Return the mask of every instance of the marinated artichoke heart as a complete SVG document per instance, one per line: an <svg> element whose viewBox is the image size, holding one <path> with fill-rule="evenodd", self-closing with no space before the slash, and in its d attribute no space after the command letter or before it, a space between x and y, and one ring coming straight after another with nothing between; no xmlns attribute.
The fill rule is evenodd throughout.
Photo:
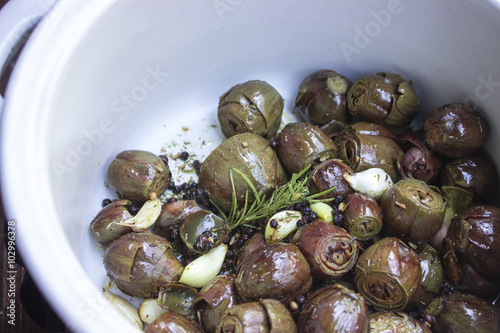
<svg viewBox="0 0 500 333"><path fill-rule="evenodd" d="M216 328L215 332L220 333L230 332L239 333L268 332L275 332L292 333L296 331L296 326L292 316L285 306L280 302L274 299L263 299L255 302L249 302L236 305L227 311L220 320Z"/></svg>
<svg viewBox="0 0 500 333"><path fill-rule="evenodd" d="M154 226L155 233L165 238L170 239L173 233L177 233L180 228L188 216L192 213L200 210L195 200L179 200L171 203L166 203L163 207L159 217Z"/></svg>
<svg viewBox="0 0 500 333"><path fill-rule="evenodd" d="M222 316L231 308L239 303L235 282L235 276L232 274L226 274L224 275L218 275L200 290L196 299L195 303L200 322L203 328L206 333L211 333L215 332L217 324Z"/></svg>
<svg viewBox="0 0 500 333"><path fill-rule="evenodd" d="M161 308L167 311L174 312L187 317L195 318L194 313L194 305L197 295L198 291L194 288L189 286L178 283L170 283L162 286L159 292L158 297L158 303Z"/></svg>
<svg viewBox="0 0 500 333"><path fill-rule="evenodd" d="M453 246L461 268L473 271L474 275L478 275L474 280L466 281L457 281L466 284L469 288L474 287L474 284L482 278L498 287L500 283L500 236L500 208L487 205L476 205L464 210L453 218L450 225L447 236Z"/></svg>
<svg viewBox="0 0 500 333"><path fill-rule="evenodd" d="M466 157L460 158L446 163L441 174L440 178L442 185L455 186L471 191L477 199L487 200L496 193L498 189L498 174L494 164L485 158L475 155L471 155Z"/></svg>
<svg viewBox="0 0 500 333"><path fill-rule="evenodd" d="M310 186L311 192L322 192L333 188L334 189L323 196L325 198L335 198L339 196L346 197L354 191L349 184L344 178L343 175L352 173L352 169L340 159L329 159L319 164L314 168L310 178Z"/></svg>
<svg viewBox="0 0 500 333"><path fill-rule="evenodd" d="M474 108L464 103L450 103L437 108L430 112L426 117L423 124L423 129L425 134L425 138L430 148L447 157L452 158L460 158L471 154L481 147L488 137L489 131L489 126L485 119L481 117Z"/></svg>
<svg viewBox="0 0 500 333"><path fill-rule="evenodd" d="M433 332L452 333L484 333L497 332L499 328L500 310L491 303L480 298L466 293L454 292L454 293L437 297L427 306L425 310L424 319L431 324Z"/></svg>
<svg viewBox="0 0 500 333"><path fill-rule="evenodd" d="M344 216L344 226L348 232L358 240L363 241L371 239L381 231L383 223L381 210L377 202L369 196L361 193L352 193L345 199L345 209L343 210Z"/></svg>
<svg viewBox="0 0 500 333"><path fill-rule="evenodd" d="M343 160L354 172L358 172L373 168L381 168L390 175L391 179L395 182L400 178L399 172L397 167L399 162L402 158L404 153L400 147L393 139L383 136L370 135L357 133L352 129L348 128L341 131L335 139L335 143L339 159Z"/></svg>
<svg viewBox="0 0 500 333"><path fill-rule="evenodd" d="M161 158L156 155L146 151L134 150L127 150L119 153L111 163L108 168L107 177L109 184L115 188L121 197L132 201L143 202L149 199L154 199L162 194L167 189L170 184L172 175L168 165L168 159L164 156Z"/></svg>
<svg viewBox="0 0 500 333"><path fill-rule="evenodd" d="M121 291L131 296L144 297L152 297L157 295L162 285L177 281L182 273L183 267L172 252L170 244L163 238L159 236L145 232L140 233L130 233L124 235L112 242L105 252L104 263L108 275Z"/></svg>
<svg viewBox="0 0 500 333"><path fill-rule="evenodd" d="M373 307L379 310L394 310L396 311L404 309L412 299L420 283L421 272L419 255L399 239L394 237L386 237L370 246L360 255L354 272L357 289Z"/></svg>
<svg viewBox="0 0 500 333"><path fill-rule="evenodd" d="M316 221L301 227L296 233L290 241L290 243L295 244L305 257L311 269L311 273L315 279L322 281L332 281L342 276L353 268L356 263L359 251L359 244L352 235L342 228L327 222L320 220Z"/></svg>
<svg viewBox="0 0 500 333"><path fill-rule="evenodd" d="M378 74L366 76L356 81L353 86L349 89L347 99L349 112L357 119L367 122L381 124L390 128L399 128L407 126L415 119L418 114L419 108L419 101L412 82L404 80L399 74L381 73L376 73Z"/></svg>
<svg viewBox="0 0 500 333"><path fill-rule="evenodd" d="M90 224L92 230L96 238L99 243L105 245L124 234L133 231L130 227L118 224L133 217L126 208L132 205L129 200L117 200L104 207L96 216Z"/></svg>
<svg viewBox="0 0 500 333"><path fill-rule="evenodd" d="M264 81L253 80L241 84L235 85L220 97L218 109L218 117L222 132L228 138L236 134L248 132L257 134L269 139L275 136L280 126L284 105L283 99L276 89Z"/></svg>
<svg viewBox="0 0 500 333"><path fill-rule="evenodd" d="M259 299L270 298L277 299L287 306L297 296L306 293L312 285L312 278L310 268L306 259L295 245L282 242L263 245L254 252L250 254L237 266L236 277L236 285L239 295L245 302L258 301Z"/></svg>
<svg viewBox="0 0 500 333"><path fill-rule="evenodd" d="M444 269L438 251L428 244L427 244L419 251L421 274L421 279L420 284L413 298L413 304L418 307L424 307L430 303L435 297L440 295L441 291L441 287L444 281Z"/></svg>
<svg viewBox="0 0 500 333"><path fill-rule="evenodd" d="M221 218L210 211L206 210L197 210L187 216L180 229L180 235L182 240L189 249L197 253L206 253L223 242L229 233L229 226L226 220Z"/></svg>
<svg viewBox="0 0 500 333"><path fill-rule="evenodd" d="M425 183L411 178L407 178L401 180L385 193L381 200L380 205L382 212L384 225L383 232L386 236L391 236L398 237L414 244L421 244L428 241L439 231L442 226L446 210L446 199L439 193L435 191Z"/></svg>
<svg viewBox="0 0 500 333"><path fill-rule="evenodd" d="M197 321L183 316L177 313L167 311L154 320L144 331L144 333L175 333L179 332L200 333L205 333Z"/></svg>
<svg viewBox="0 0 500 333"><path fill-rule="evenodd" d="M309 165L313 167L320 163L336 156L336 150L334 142L326 133L316 126L312 124L304 122L287 123L277 137L278 143L278 152L280 160L287 171L291 173L298 173Z"/></svg>
<svg viewBox="0 0 500 333"><path fill-rule="evenodd" d="M408 333L430 333L432 332L429 326L415 319L408 314L403 312L395 311L378 311L370 314L370 332L385 333L401 332Z"/></svg>
<svg viewBox="0 0 500 333"><path fill-rule="evenodd" d="M206 193L212 201L220 207L227 210L231 209L233 189L230 176L231 169L236 169L243 173L251 182L257 191L264 193L271 191L278 185L286 183L287 175L281 164L275 151L268 145L268 141L259 135L250 133L243 133L232 136L212 151L208 157L202 162L199 177L199 185ZM249 204L254 200L253 192L244 179L240 175L234 174L234 189L237 197L237 201L240 208L244 205L247 192Z"/></svg>
<svg viewBox="0 0 500 333"><path fill-rule="evenodd" d="M349 124L343 127L343 130L347 130L349 129L359 134L366 135L383 136L395 140L398 138L396 134L394 134L391 130L386 127L382 125L369 122L358 121L351 124Z"/></svg>
<svg viewBox="0 0 500 333"><path fill-rule="evenodd" d="M320 127L335 121L340 125L347 122L349 114L347 110L347 91L353 84L345 77L332 70L319 70L306 77L299 86L299 90L294 103L294 111L297 111L302 117L304 121L308 122Z"/></svg>
<svg viewBox="0 0 500 333"><path fill-rule="evenodd" d="M355 292L340 285L336 284L318 289L310 295L298 318L297 324L299 332L308 333L366 333L370 332L368 309L363 297Z"/></svg>

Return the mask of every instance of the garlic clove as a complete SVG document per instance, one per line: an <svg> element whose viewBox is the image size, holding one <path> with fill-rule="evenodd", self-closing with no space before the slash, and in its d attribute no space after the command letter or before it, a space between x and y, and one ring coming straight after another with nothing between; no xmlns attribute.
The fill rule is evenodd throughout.
<svg viewBox="0 0 500 333"><path fill-rule="evenodd" d="M142 330L143 328L143 322L140 317L137 309L129 302L124 298L109 291L106 288L103 292L103 294L107 300L111 302L126 319L133 325L137 327Z"/></svg>
<svg viewBox="0 0 500 333"><path fill-rule="evenodd" d="M272 216L267 223L265 231L265 238L266 242L271 243L279 242L297 229L297 222L302 219L302 214L298 211L286 210L277 213Z"/></svg>
<svg viewBox="0 0 500 333"><path fill-rule="evenodd" d="M120 225L127 226L131 227L134 231L140 231L144 230L148 228L154 224L158 218L161 212L162 208L161 201L157 199L146 201L137 214L131 218L118 224Z"/></svg>
<svg viewBox="0 0 500 333"><path fill-rule="evenodd" d="M331 206L324 202L318 202L310 205L311 208L313 212L314 212L318 215L318 219L322 220L329 223L333 223L333 209Z"/></svg>
<svg viewBox="0 0 500 333"><path fill-rule="evenodd" d="M364 194L368 195L378 201L379 201L385 192L394 185L394 184L389 174L380 168L371 168L366 170L352 174L344 173L344 177L346 180L354 190Z"/></svg>
<svg viewBox="0 0 500 333"><path fill-rule="evenodd" d="M214 248L207 253L200 256L186 266L178 282L180 282L195 288L201 288L217 276L223 264L227 250L227 245L223 243Z"/></svg>
<svg viewBox="0 0 500 333"><path fill-rule="evenodd" d="M161 315L166 312L158 303L158 299L156 298L147 298L142 301L142 302L139 308L139 315L142 321L147 324L149 325L150 324L157 318Z"/></svg>

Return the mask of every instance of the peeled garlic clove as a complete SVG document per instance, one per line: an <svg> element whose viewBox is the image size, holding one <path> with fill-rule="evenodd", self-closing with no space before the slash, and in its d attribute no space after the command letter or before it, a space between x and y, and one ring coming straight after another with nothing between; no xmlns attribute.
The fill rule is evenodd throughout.
<svg viewBox="0 0 500 333"><path fill-rule="evenodd" d="M161 315L166 312L158 303L158 299L156 298L148 298L143 300L139 308L139 315L142 321L147 324L149 325L150 324L157 318Z"/></svg>
<svg viewBox="0 0 500 333"><path fill-rule="evenodd" d="M218 275L224 261L227 250L227 245L223 243L214 248L207 253L202 255L187 265L184 270L179 280L179 282L195 288L200 288L207 284L212 279Z"/></svg>
<svg viewBox="0 0 500 333"><path fill-rule="evenodd" d="M144 230L148 228L154 224L158 218L161 212L162 208L161 202L158 198L154 200L149 200L144 204L136 215L129 219L118 224L120 225L127 226L131 227L134 231L140 231Z"/></svg>
<svg viewBox="0 0 500 333"><path fill-rule="evenodd" d="M333 216L332 212L333 210L331 206L323 202L318 202L316 203L310 205L310 206L313 212L317 214L319 219L329 223L333 223Z"/></svg>
<svg viewBox="0 0 500 333"><path fill-rule="evenodd" d="M277 213L272 216L269 220L266 227L265 232L265 239L267 243L274 243L280 241L289 235L297 229L297 222L302 218L302 214L298 211L285 210Z"/></svg>
<svg viewBox="0 0 500 333"><path fill-rule="evenodd" d="M361 193L368 195L378 201L387 190L393 186L393 182L389 174L382 169L378 168L371 168L366 170L352 174L346 173L345 172L344 177L353 189Z"/></svg>
<svg viewBox="0 0 500 333"><path fill-rule="evenodd" d="M140 317L137 309L129 302L126 299L107 290L104 290L103 294L107 300L111 302L118 310L124 317L128 319L130 323L142 330L143 328L143 323Z"/></svg>

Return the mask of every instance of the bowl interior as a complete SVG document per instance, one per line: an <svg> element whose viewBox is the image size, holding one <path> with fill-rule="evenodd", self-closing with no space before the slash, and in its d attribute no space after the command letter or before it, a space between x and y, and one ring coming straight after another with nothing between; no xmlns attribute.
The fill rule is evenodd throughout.
<svg viewBox="0 0 500 333"><path fill-rule="evenodd" d="M61 282L84 290L76 296L81 306L85 291L97 291L107 283L100 249L89 228L89 223L101 207L102 198L117 198L112 188L106 187L106 168L118 152L128 149L141 149L174 155L185 149L201 160L223 140L216 118L218 97L232 86L253 79L265 80L276 88L285 100L285 121L296 119L290 110L300 83L305 76L318 69L333 69L354 81L363 76L383 71L399 73L405 78L412 79L420 98L422 114L449 102L467 102L475 105L494 128L500 128L500 116L498 112L500 77L497 58L500 53L500 12L497 3L486 1L354 1L332 1L310 0L305 7L303 1L247 1L237 0L191 1L86 0L72 2L62 1L37 29L21 58L9 88L2 128L2 184L8 196L5 201L8 217L19 221L21 250L31 271L59 312L78 329L99 332L105 319L98 310L89 317L62 309L64 304L77 302L63 298L64 289L53 285ZM497 131L492 131L486 148L499 165ZM60 282L52 280L44 265L58 252L51 265L62 277ZM194 176L179 171L172 160L174 179L179 182ZM16 199L21 195L34 204L34 209L26 210ZM414 124L422 122L423 115Z"/></svg>

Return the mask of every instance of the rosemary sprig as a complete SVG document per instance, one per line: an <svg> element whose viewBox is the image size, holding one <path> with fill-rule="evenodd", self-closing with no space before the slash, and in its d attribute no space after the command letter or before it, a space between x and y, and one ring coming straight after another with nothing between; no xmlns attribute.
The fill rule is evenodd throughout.
<svg viewBox="0 0 500 333"><path fill-rule="evenodd" d="M220 208L219 211L228 222L231 229L244 225L250 222L270 217L275 213L280 210L300 202L307 202L311 203L318 202L326 202L334 200L333 198L325 199L317 199L333 190L333 188L313 195L309 195L309 190L306 186L309 174L305 175L311 166L308 166L298 173L292 175L290 180L286 184L276 187L271 195L267 197L262 193L256 190L250 179L242 172L235 168L231 168L230 173L230 178L232 189L232 206L227 216L224 213ZM234 181L235 173L243 179L250 188L255 199L250 205L249 200L249 191L246 190L244 204L242 208L238 210L238 205Z"/></svg>

